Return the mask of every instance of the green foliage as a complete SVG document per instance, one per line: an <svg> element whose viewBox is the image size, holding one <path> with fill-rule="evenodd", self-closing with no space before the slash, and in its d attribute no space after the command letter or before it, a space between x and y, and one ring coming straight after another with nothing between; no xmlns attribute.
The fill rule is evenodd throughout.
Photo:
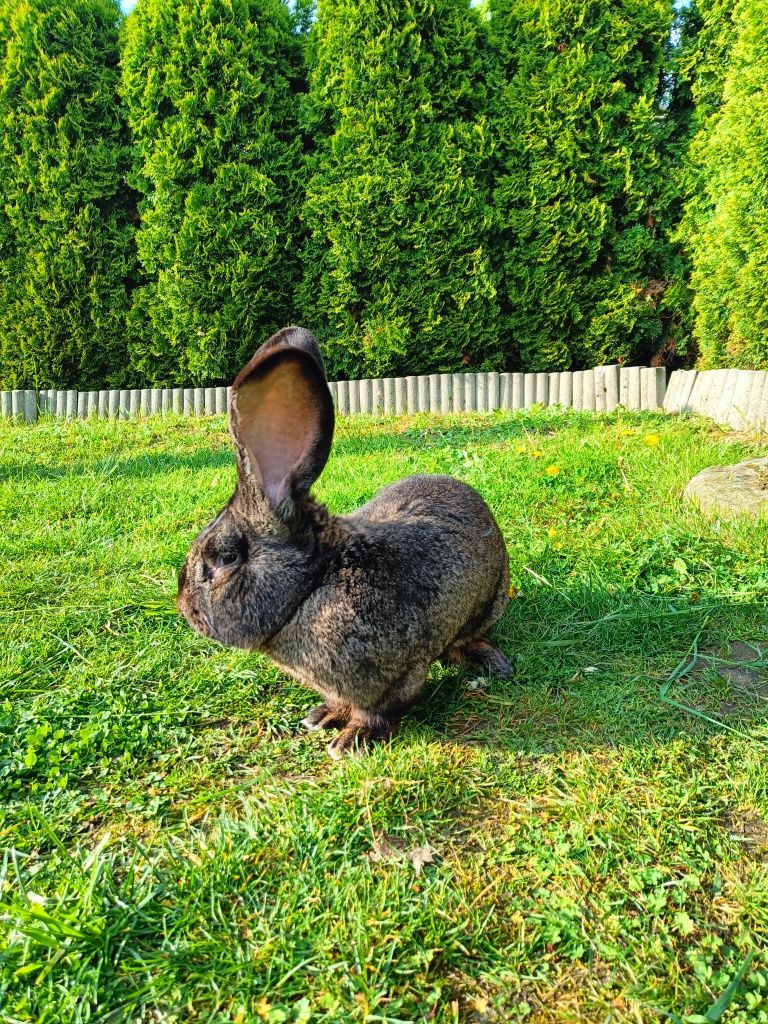
<svg viewBox="0 0 768 1024"><path fill-rule="evenodd" d="M768 367L768 161L768 30L763 3L741 0L734 7L732 28L725 17L722 3L704 9L699 50L703 57L697 127L689 152L689 201L681 234L689 246L693 263L692 284L694 293L695 333L703 366ZM720 78L713 72L728 45L727 71ZM722 100L718 104L718 82L722 80Z"/></svg>
<svg viewBox="0 0 768 1024"><path fill-rule="evenodd" d="M614 361L647 361L653 352L670 341L683 264L664 233L676 197L675 184L669 175L668 124L660 114L667 44L672 20L671 0L625 0L610 4L589 0L489 0L490 30L498 62L492 94L495 153L495 202L507 345L518 349L520 363L525 370L566 369Z"/></svg>
<svg viewBox="0 0 768 1024"><path fill-rule="evenodd" d="M83 388L121 384L126 378L126 319L135 267L132 192L124 185L129 153L126 131L117 97L119 8L117 0L5 0L0 7L0 267L0 387L67 386Z"/></svg>
<svg viewBox="0 0 768 1024"><path fill-rule="evenodd" d="M143 194L137 250L148 281L136 293L132 316L135 334L131 357L143 380L155 384L228 380L268 334L291 320L292 290L296 278L301 142L297 129L297 93L300 88L300 42L282 0L141 0L127 24L122 87L136 151L135 184Z"/></svg>
<svg viewBox="0 0 768 1024"><path fill-rule="evenodd" d="M458 369L467 365L501 368L506 358L500 338L494 274L489 260L490 192L486 173L490 142L484 111L487 57L480 22L465 0L409 0L398 5L375 0L329 0L321 5L313 43L314 56L305 125L315 144L304 214L309 238L303 252L304 274L299 303L303 318L323 339L331 371L346 377Z"/></svg>

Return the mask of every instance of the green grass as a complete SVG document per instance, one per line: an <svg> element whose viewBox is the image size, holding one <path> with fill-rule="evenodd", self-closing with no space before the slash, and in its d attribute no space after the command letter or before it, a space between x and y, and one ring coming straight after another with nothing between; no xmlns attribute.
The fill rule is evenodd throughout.
<svg viewBox="0 0 768 1024"><path fill-rule="evenodd" d="M0 883L0 1020L52 1022L498 1022L622 1022L768 1022L768 529L765 524L710 522L680 500L681 487L698 469L765 451L757 439L727 434L706 422L637 414L540 413L343 421L318 493L336 513L351 510L384 484L412 471L450 472L481 489L506 534L516 595L496 635L516 664L514 681L475 680L471 671L433 666L422 698L393 744L337 765L324 754L327 737L300 733L298 722L315 700L260 657L218 647L196 635L174 612L175 574L195 533L230 495L234 460L223 419L96 423L43 422L33 428L0 426L0 808L0 844L6 851ZM406 852L428 844L435 860L419 873L404 856L376 861L367 856L382 834Z"/></svg>

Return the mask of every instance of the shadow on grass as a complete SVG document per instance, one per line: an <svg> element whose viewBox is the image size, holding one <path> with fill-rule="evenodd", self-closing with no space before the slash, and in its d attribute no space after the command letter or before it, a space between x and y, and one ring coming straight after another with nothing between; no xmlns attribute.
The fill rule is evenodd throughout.
<svg viewBox="0 0 768 1024"><path fill-rule="evenodd" d="M504 413L449 417L411 416L397 420L369 418L355 419L354 434L347 434L348 421L343 421L337 428L331 458L362 454L371 455L389 452L423 452L425 445L449 449L481 439L490 445L516 441L534 431L541 435L574 426L583 426L585 434L595 425L594 414L562 409L530 414L521 411L513 416ZM158 452L134 457L129 424L125 424L125 437L115 443L108 456L89 459L70 459L43 463L0 458L0 481L54 480L86 474L97 478L110 477L137 479L172 473L182 470L197 471L235 466L234 449L219 438L212 438L212 448L188 454ZM191 431L188 436L191 444L200 445L200 436Z"/></svg>
<svg viewBox="0 0 768 1024"><path fill-rule="evenodd" d="M442 741L542 754L571 749L587 750L601 747L657 745L682 736L700 739L721 729L768 742L768 622L763 605L713 601L694 603L647 594L585 589L555 591L543 589L533 597L513 602L491 638L513 660L514 672L510 680L487 679L470 666L450 670L434 665L420 699L404 724L404 739L411 726L433 730Z"/></svg>

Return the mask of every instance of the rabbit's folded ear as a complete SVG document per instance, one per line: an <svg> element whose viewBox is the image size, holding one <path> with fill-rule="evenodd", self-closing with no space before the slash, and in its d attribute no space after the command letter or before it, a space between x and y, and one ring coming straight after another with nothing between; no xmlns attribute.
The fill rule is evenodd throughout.
<svg viewBox="0 0 768 1024"><path fill-rule="evenodd" d="M318 345L313 336L305 329L293 327L284 329L265 342L237 377L233 385L230 414L231 428L238 452L239 473L254 483L264 494L271 508L277 511L287 497L297 500L306 494L323 469L329 455L334 429L334 409Z"/></svg>

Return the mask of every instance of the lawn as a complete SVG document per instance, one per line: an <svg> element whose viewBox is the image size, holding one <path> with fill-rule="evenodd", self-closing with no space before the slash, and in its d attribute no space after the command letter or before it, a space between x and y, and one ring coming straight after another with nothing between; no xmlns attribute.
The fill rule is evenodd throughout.
<svg viewBox="0 0 768 1024"><path fill-rule="evenodd" d="M694 420L622 412L606 416L545 410L455 417L357 418L339 423L335 448L316 493L336 512L350 511L385 483L415 471L452 473L480 489L508 539L514 596L495 636L516 666L512 681L479 679L470 669L433 666L422 698L392 744L336 764L324 753L328 736L302 733L298 723L316 700L261 657L219 647L195 634L174 610L176 572L194 535L232 492L235 463L223 418L0 425L0 702L0 845L6 850L0 882L0 1020L52 1022L513 1022L517 1023L768 1022L768 527L710 522L679 500L683 484L702 467L765 452L765 442Z"/></svg>

